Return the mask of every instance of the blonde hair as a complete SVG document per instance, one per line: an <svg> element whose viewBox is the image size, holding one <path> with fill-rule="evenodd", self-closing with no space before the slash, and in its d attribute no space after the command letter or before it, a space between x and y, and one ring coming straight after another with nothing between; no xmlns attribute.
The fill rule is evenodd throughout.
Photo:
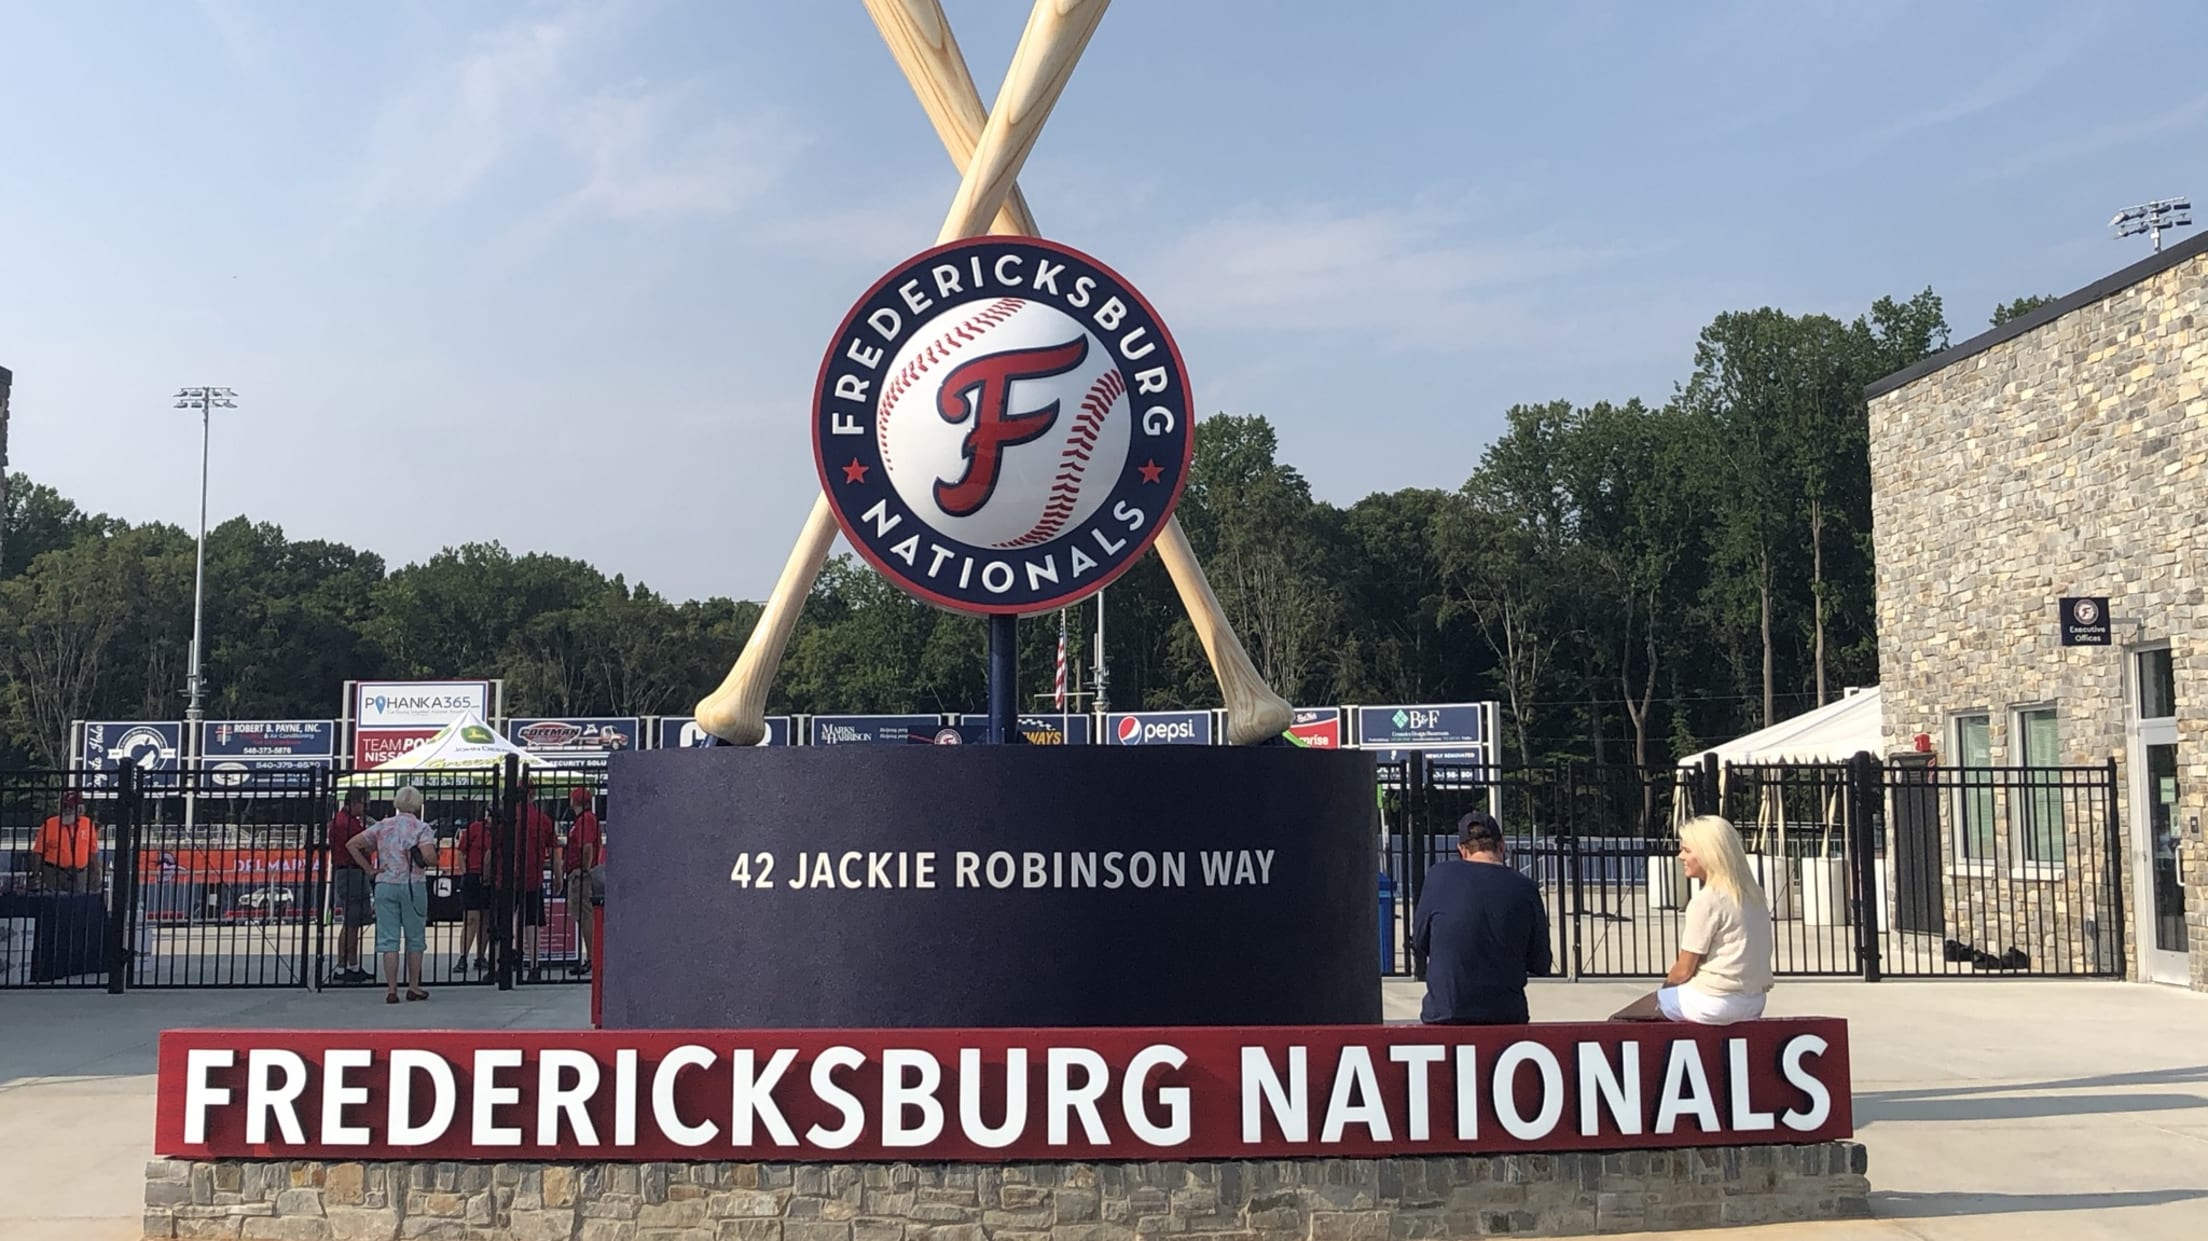
<svg viewBox="0 0 2208 1241"><path fill-rule="evenodd" d="M1705 870L1707 885L1731 897L1743 908L1767 908L1765 895L1758 884L1737 831L1727 819L1714 815L1701 815L1688 820L1678 829L1682 843L1690 847Z"/></svg>
<svg viewBox="0 0 2208 1241"><path fill-rule="evenodd" d="M399 789L394 798L394 809L399 813L420 817L424 810L424 796L416 786L408 785Z"/></svg>

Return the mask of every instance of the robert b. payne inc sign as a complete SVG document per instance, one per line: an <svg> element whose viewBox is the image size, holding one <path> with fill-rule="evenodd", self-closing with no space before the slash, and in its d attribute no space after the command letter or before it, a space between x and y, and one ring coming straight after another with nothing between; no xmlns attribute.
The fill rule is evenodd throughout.
<svg viewBox="0 0 2208 1241"><path fill-rule="evenodd" d="M1845 1023L1827 1018L1713 1027L1609 1024L1440 1029L1376 1027L708 1032L169 1031L161 1035L156 1150L165 1156L358 1159L964 1161L1282 1157L1478 1153L1815 1142L1852 1134Z"/></svg>

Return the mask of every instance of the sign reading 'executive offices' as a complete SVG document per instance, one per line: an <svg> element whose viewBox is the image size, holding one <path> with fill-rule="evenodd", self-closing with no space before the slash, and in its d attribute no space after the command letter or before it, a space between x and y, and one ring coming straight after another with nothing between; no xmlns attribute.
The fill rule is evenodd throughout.
<svg viewBox="0 0 2208 1241"><path fill-rule="evenodd" d="M2058 604L2062 646L2106 646L2111 644L2112 636L2108 597L2062 597Z"/></svg>
<svg viewBox="0 0 2208 1241"><path fill-rule="evenodd" d="M1349 1157L1817 1142L1852 1134L1846 1023L1812 1018L1724 1026L1599 1024L1475 1028L1385 1027L854 1031L462 1032L170 1030L161 1034L155 1150L169 1157L642 1161L708 1159L961 1161Z"/></svg>

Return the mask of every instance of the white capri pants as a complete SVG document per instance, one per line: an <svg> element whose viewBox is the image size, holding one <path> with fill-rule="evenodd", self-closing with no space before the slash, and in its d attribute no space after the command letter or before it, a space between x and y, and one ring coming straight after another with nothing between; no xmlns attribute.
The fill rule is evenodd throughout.
<svg viewBox="0 0 2208 1241"><path fill-rule="evenodd" d="M1762 994L1738 994L1714 995L1683 985L1660 988L1656 994L1658 1006L1664 1017L1670 1020L1700 1024L1722 1025L1760 1017L1765 1009L1766 996Z"/></svg>

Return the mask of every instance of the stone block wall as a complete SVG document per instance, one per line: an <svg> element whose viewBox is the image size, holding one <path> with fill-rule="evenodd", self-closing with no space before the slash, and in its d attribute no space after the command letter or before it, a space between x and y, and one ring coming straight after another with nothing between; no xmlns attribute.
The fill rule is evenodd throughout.
<svg viewBox="0 0 2208 1241"><path fill-rule="evenodd" d="M2066 945L2041 938L2042 925L2092 916L2110 941L2121 935L2127 963L2137 971L2136 915L2149 893L2135 889L2135 829L2147 808L2134 803L2127 738L2130 649L2166 640L2173 651L2179 734L2180 824L2195 815L2208 822L2208 519L2208 253L2196 253L2139 282L1872 399L1869 424L1881 680L1888 749L1906 749L1915 733L1930 733L1942 760L1952 765L1957 714L1987 714L1995 766L2019 764L2014 712L2026 706L2054 706L2065 764L2119 763L2120 855L2112 858L2071 834L2069 858L2101 858L2114 872L2074 865L2059 885L2001 860L1950 889L1954 925L1987 940L2082 958L2094 945L2078 934ZM2208 990L2208 845L2197 834L2183 841L2193 986ZM2066 595L2110 596L2115 647L2061 647L2056 602ZM2002 798L1996 809L1996 859L2012 858L2011 806ZM2119 883L2126 908L2120 932L2110 898Z"/></svg>
<svg viewBox="0 0 2208 1241"><path fill-rule="evenodd" d="M144 1237L246 1241L1038 1241L1416 1241L1458 1237L1563 1235L1858 1217L1869 1213L1865 1150L1853 1142L1592 1154L1173 1163L949 1164L576 1164L247 1161L155 1161L147 1166Z"/></svg>

